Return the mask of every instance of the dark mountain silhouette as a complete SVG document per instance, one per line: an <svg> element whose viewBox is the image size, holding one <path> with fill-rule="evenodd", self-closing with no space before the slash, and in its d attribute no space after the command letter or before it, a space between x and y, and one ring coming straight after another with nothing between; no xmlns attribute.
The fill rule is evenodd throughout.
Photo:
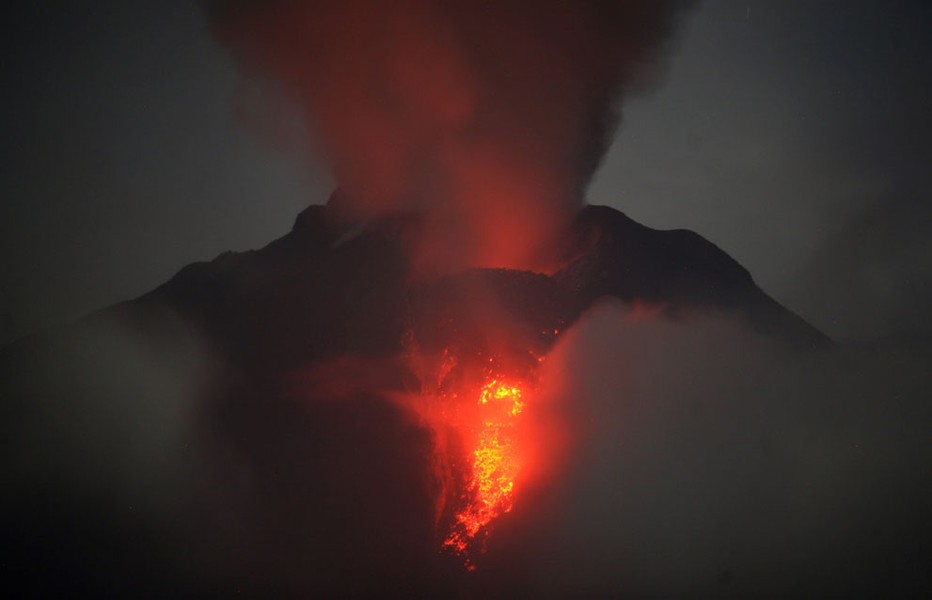
<svg viewBox="0 0 932 600"><path fill-rule="evenodd" d="M6 463L17 491L4 501L2 570L7 581L29 584L35 592L74 590L138 595L174 592L280 594L327 590L348 594L394 589L404 593L449 592L471 586L482 594L482 578L466 579L459 558L439 555L433 502L438 490L430 467L433 432L411 412L383 399L394 391L417 389L419 374L404 357L414 348L427 357L454 346L460 356L508 355L518 366L546 353L556 338L601 297L653 305L677 318L699 309L735 313L751 327L795 346L816 347L829 343L826 337L766 295L739 264L693 231L654 231L607 207L584 207L564 238L554 243L566 266L551 275L501 269L476 269L439 278L417 278L407 262L405 246L418 227L417 215L396 216L362 225L344 222L332 205L310 207L299 215L291 232L258 251L223 254L211 262L188 265L168 282L140 298L105 309L68 328L17 342L0 353ZM125 492L122 469L105 465L132 461L138 441L120 430L113 413L161 400L146 389L153 381L126 371L123 346L101 343L93 331L116 326L153 353L156 364L185 365L184 349L172 336L193 330L209 351L189 432L184 434L173 466L152 467ZM169 507L146 513L125 498L160 496L162 488L177 490ZM92 447L90 461L104 473L98 486L84 480L86 465L70 452ZM99 407L105 427L94 423L88 407ZM155 420L140 427L167 437ZM79 442L62 441L74 431Z"/></svg>
<svg viewBox="0 0 932 600"><path fill-rule="evenodd" d="M189 264L167 283L139 299L111 308L103 314L134 316L169 306L198 327L238 364L285 371L321 358L346 354L373 356L395 353L406 331L414 326L420 340L437 336L438 323L448 323L448 337L490 328L470 321L480 317L468 307L495 302L504 309L495 313L522 331L521 344L533 339L536 351L544 352L553 338L552 330L568 326L602 296L656 305L673 315L700 309L730 312L745 320L750 327L798 345L820 346L829 339L764 293L745 269L715 245L689 230L659 231L638 224L614 208L590 205L581 210L566 239L555 244L572 261L552 276L502 269L478 269L436 279L414 281L406 261L403 241L417 226L417 216L392 217L360 229L341 221L329 206L311 206L299 215L291 232L260 250L241 253L225 253L209 263ZM452 340L435 339L439 347Z"/></svg>

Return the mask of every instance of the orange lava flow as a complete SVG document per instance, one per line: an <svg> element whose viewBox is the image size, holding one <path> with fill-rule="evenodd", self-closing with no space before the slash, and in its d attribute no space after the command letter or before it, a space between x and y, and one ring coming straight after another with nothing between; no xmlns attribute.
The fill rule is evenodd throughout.
<svg viewBox="0 0 932 600"><path fill-rule="evenodd" d="M512 509L515 484L523 463L518 444L517 426L525 406L524 393L520 385L499 379L491 379L478 391L477 404L479 423L475 445L470 455L472 471L467 488L468 503L457 515L451 532L444 542L444 547L466 558L467 567L473 568L468 556L469 547L480 533L487 533L492 520Z"/></svg>

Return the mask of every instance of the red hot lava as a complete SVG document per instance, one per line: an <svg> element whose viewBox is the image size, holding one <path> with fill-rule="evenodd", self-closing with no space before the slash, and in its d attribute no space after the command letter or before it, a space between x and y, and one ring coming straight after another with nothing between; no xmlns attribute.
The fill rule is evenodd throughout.
<svg viewBox="0 0 932 600"><path fill-rule="evenodd" d="M440 363L429 369L434 385L428 384L417 398L416 410L427 420L437 435L436 456L443 492L438 498L437 528L439 550L462 558L468 570L474 570L478 557L484 553L497 520L516 506L516 501L531 479L531 472L539 467L540 425L538 368L543 360L536 351L517 352L502 347L490 357L485 351L448 348L442 352Z"/></svg>
<svg viewBox="0 0 932 600"><path fill-rule="evenodd" d="M438 548L464 559L470 569L485 550L496 521L519 506L521 497L553 466L554 438L560 436L547 395L541 380L543 359L551 349L572 308L547 276L501 270L463 273L424 285L411 297L411 326L406 339L406 361L420 383L420 393L410 398L414 409L435 433L435 461L441 492L437 497L435 520ZM526 287L511 287L509 277L519 277Z"/></svg>
<svg viewBox="0 0 932 600"><path fill-rule="evenodd" d="M475 420L471 425L472 448L468 455L470 474L466 491L466 505L456 514L453 528L444 542L443 546L466 558L468 568L473 568L469 558L470 547L479 535L488 535L493 519L512 510L514 490L524 462L521 434L521 418L525 408L526 383L495 377L486 382L475 396L476 407Z"/></svg>

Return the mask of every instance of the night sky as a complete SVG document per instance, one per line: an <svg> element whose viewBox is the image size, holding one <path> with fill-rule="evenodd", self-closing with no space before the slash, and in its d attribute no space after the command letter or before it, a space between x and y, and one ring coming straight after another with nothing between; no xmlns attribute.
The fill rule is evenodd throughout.
<svg viewBox="0 0 932 600"><path fill-rule="evenodd" d="M623 126L588 195L591 203L612 205L650 227L694 229L735 257L767 292L833 337L862 339L929 327L932 208L928 202L932 87L932 9L923 1L746 2L706 0L688 17L652 89L626 100ZM211 259L222 251L258 248L285 233L303 206L326 201L332 185L306 152L298 120L241 79L227 53L215 43L199 3L106 2L21 5L5 18L2 103L3 119L0 224L0 339L5 341L151 290L189 262Z"/></svg>

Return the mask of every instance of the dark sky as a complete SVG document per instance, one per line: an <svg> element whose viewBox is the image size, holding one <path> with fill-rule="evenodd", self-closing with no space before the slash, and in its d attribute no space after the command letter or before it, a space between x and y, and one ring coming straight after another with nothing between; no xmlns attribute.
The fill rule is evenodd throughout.
<svg viewBox="0 0 932 600"><path fill-rule="evenodd" d="M688 19L655 90L627 100L623 128L590 192L590 202L615 206L651 227L692 229L716 243L746 266L765 290L832 336L861 338L932 327L932 208L927 201L932 123L932 6L922 1L801 1L761 2L706 0ZM253 95L240 82L231 60L213 41L198 2L154 3L114 1L67 2L13 9L4 18L0 198L0 342L150 290L189 262L210 259L224 250L258 248L287 231L299 209L325 200L331 184L276 136L256 134L270 128L249 126L250 117L278 120L275 110L241 110Z"/></svg>

